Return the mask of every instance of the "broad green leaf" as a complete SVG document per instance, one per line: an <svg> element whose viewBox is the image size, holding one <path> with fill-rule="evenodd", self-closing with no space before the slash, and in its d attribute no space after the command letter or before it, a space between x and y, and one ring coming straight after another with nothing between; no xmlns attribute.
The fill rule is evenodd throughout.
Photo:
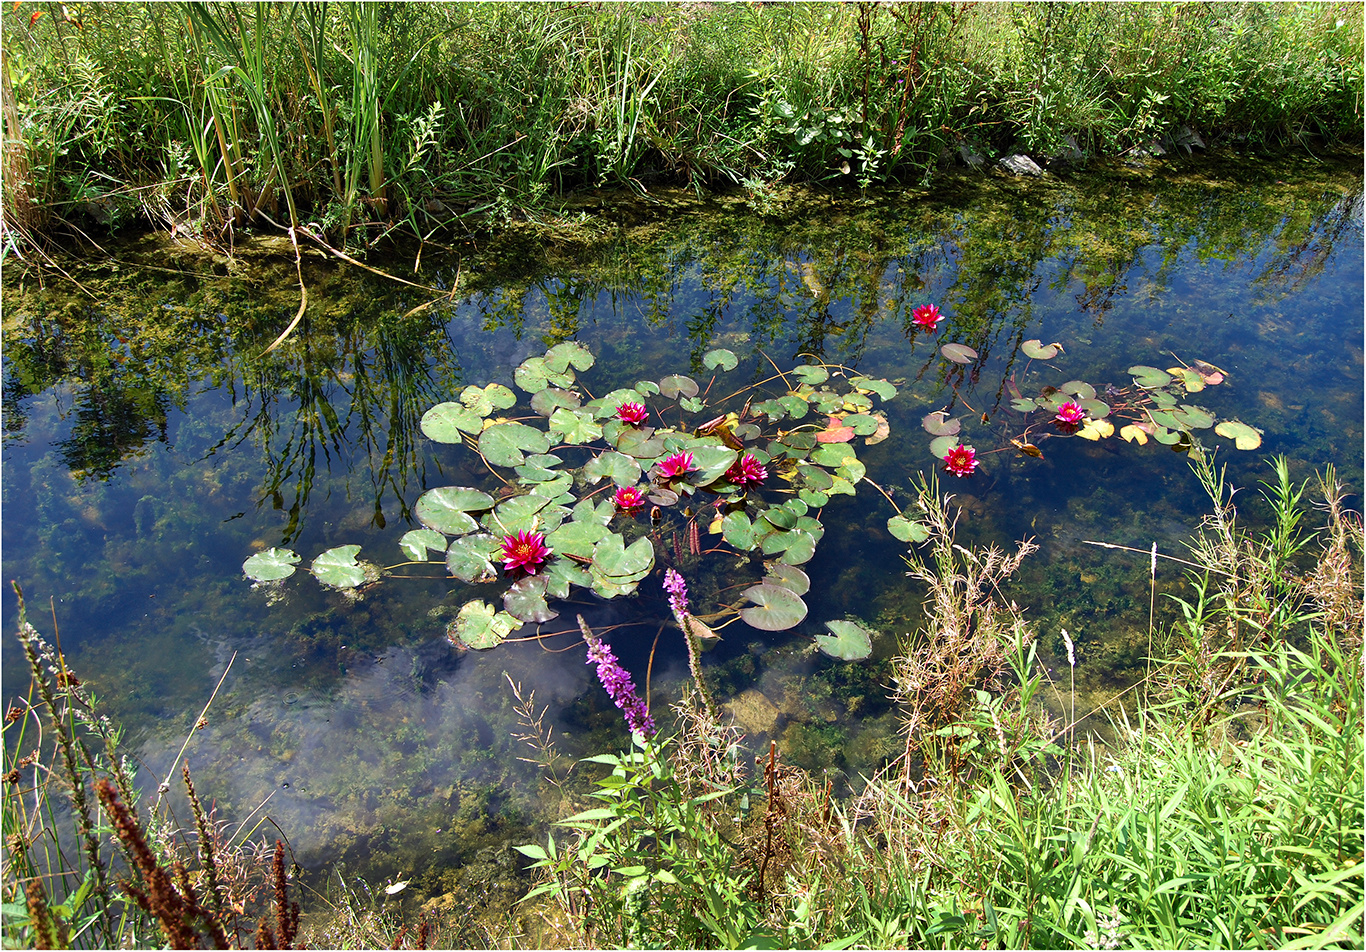
<svg viewBox="0 0 1366 952"><path fill-rule="evenodd" d="M593 442L602 436L602 427L593 420L591 412L584 410L572 410L561 407L553 411L549 420L550 429L562 434L564 443L572 445L582 445Z"/></svg>
<svg viewBox="0 0 1366 952"><path fill-rule="evenodd" d="M941 346L942 355L953 362L961 364L967 364L978 357L978 352L972 348L958 343L951 343Z"/></svg>
<svg viewBox="0 0 1366 952"><path fill-rule="evenodd" d="M805 383L814 387L826 381L829 377L829 373L825 367L817 365L803 365L794 368L791 373Z"/></svg>
<svg viewBox="0 0 1366 952"><path fill-rule="evenodd" d="M1213 414L1201 407L1183 404L1180 408L1171 413L1182 426L1194 429L1204 429L1213 425L1215 419Z"/></svg>
<svg viewBox="0 0 1366 952"><path fill-rule="evenodd" d="M824 492L807 489L799 489L798 496L810 506L814 508L819 508L828 504L829 500L829 496Z"/></svg>
<svg viewBox="0 0 1366 952"><path fill-rule="evenodd" d="M832 391L822 390L810 395L809 401L817 411L828 415L841 408L845 398L840 394Z"/></svg>
<svg viewBox="0 0 1366 952"><path fill-rule="evenodd" d="M804 564L812 558L818 541L817 537L799 527L787 533L791 538L790 543L780 556L780 562L790 565L799 565Z"/></svg>
<svg viewBox="0 0 1366 952"><path fill-rule="evenodd" d="M522 465L514 467L514 471L524 483L537 483L549 481L567 474L552 468L562 462L561 458L552 454L538 454L527 457Z"/></svg>
<svg viewBox="0 0 1366 952"><path fill-rule="evenodd" d="M921 523L910 520L905 515L899 514L888 520L887 527L890 534L895 538L901 541L911 543L920 543L926 541L930 534L928 528Z"/></svg>
<svg viewBox="0 0 1366 952"><path fill-rule="evenodd" d="M710 370L730 371L738 365L738 358L731 350L719 348L707 352L702 358L703 367Z"/></svg>
<svg viewBox="0 0 1366 952"><path fill-rule="evenodd" d="M520 423L507 422L489 426L480 433L478 442L480 454L493 465L510 467L522 464L525 458L524 453L545 453L551 445L545 433Z"/></svg>
<svg viewBox="0 0 1366 952"><path fill-rule="evenodd" d="M633 487L639 482L642 471L639 462L630 456L608 450L591 460L584 466L583 475L588 482L595 483L606 477L611 478L616 486L623 487Z"/></svg>
<svg viewBox="0 0 1366 952"><path fill-rule="evenodd" d="M623 547L623 540L620 534L611 533L594 546L592 570L615 584L640 580L653 568L655 560L654 549L648 537L642 536L629 546Z"/></svg>
<svg viewBox="0 0 1366 952"><path fill-rule="evenodd" d="M558 617L558 613L549 607L546 600L547 580L543 575L523 577L512 584L504 595L504 608L509 614L523 622L542 623Z"/></svg>
<svg viewBox="0 0 1366 952"><path fill-rule="evenodd" d="M687 397L695 397L699 391L699 385L689 377L675 374L664 377L659 382L659 391L662 396L672 399L680 396Z"/></svg>
<svg viewBox="0 0 1366 952"><path fill-rule="evenodd" d="M787 414L787 408L776 399L769 399L751 405L751 412L764 414L767 418L767 422L771 424L778 422Z"/></svg>
<svg viewBox="0 0 1366 952"><path fill-rule="evenodd" d="M445 402L434 406L425 412L420 422L420 429L429 438L442 443L457 444L462 442L461 433L478 434L483 427L483 418L465 405L453 402Z"/></svg>
<svg viewBox="0 0 1366 952"><path fill-rule="evenodd" d="M361 584L365 578L365 570L356 562L356 557L361 547L355 544L339 546L326 550L313 561L310 570L321 583L341 589L352 588Z"/></svg>
<svg viewBox="0 0 1366 952"><path fill-rule="evenodd" d="M1136 442L1140 445L1146 445L1148 438L1148 433L1142 428L1134 424L1129 424L1122 427L1119 432L1120 436L1128 442Z"/></svg>
<svg viewBox="0 0 1366 952"><path fill-rule="evenodd" d="M781 508L788 510L798 517L805 515L809 508L807 504L799 499L790 499L783 503Z"/></svg>
<svg viewBox="0 0 1366 952"><path fill-rule="evenodd" d="M404 554L411 561L419 562L427 560L428 549L444 554L448 543L444 534L429 528L411 530L404 534L399 542L400 548Z"/></svg>
<svg viewBox="0 0 1366 952"><path fill-rule="evenodd" d="M896 396L897 390L893 384L883 379L872 379L864 377L855 377L850 380L850 385L861 391L876 393L884 402L890 400Z"/></svg>
<svg viewBox="0 0 1366 952"><path fill-rule="evenodd" d="M552 372L547 368L543 357L532 357L527 359L514 370L514 381L518 387L529 393L536 393L546 388L548 384L548 379Z"/></svg>
<svg viewBox="0 0 1366 952"><path fill-rule="evenodd" d="M1195 369L1181 367L1168 368L1168 372L1174 376L1182 382L1187 392L1198 392L1203 390L1206 385L1205 378Z"/></svg>
<svg viewBox="0 0 1366 952"><path fill-rule="evenodd" d="M242 568L245 575L255 581L273 581L287 578L295 572L294 566L301 561L301 557L290 549L272 547L253 555L244 561Z"/></svg>
<svg viewBox="0 0 1366 952"><path fill-rule="evenodd" d="M557 554L563 556L573 556L584 559L592 559L596 544L610 533L608 528L595 522L574 521L563 524L546 536L546 544Z"/></svg>
<svg viewBox="0 0 1366 952"><path fill-rule="evenodd" d="M753 628L769 631L778 631L790 629L801 622L807 614L807 607L798 595L780 585L764 582L746 589L743 595L756 605L740 610L740 617Z"/></svg>
<svg viewBox="0 0 1366 952"><path fill-rule="evenodd" d="M1150 391L1149 395L1156 406L1162 409L1174 409L1179 403L1177 396L1166 389L1159 389Z"/></svg>
<svg viewBox="0 0 1366 952"><path fill-rule="evenodd" d="M581 397L577 392L558 388L548 387L533 394L530 402L532 409L540 415L548 417L558 408L563 408L571 410L578 409L581 404Z"/></svg>
<svg viewBox="0 0 1366 952"><path fill-rule="evenodd" d="M841 405L841 408L851 413L864 413L872 408L872 401L868 396L855 392L844 395Z"/></svg>
<svg viewBox="0 0 1366 952"><path fill-rule="evenodd" d="M929 449L930 454L936 458L942 461L951 449L959 445L960 441L959 436L941 436L930 442Z"/></svg>
<svg viewBox="0 0 1366 952"><path fill-rule="evenodd" d="M878 417L862 413L854 413L844 418L844 423L853 428L856 435L863 436L869 436L875 433L882 421Z"/></svg>
<svg viewBox="0 0 1366 952"><path fill-rule="evenodd" d="M703 410L707 404L699 397L679 397L679 406L684 410L691 413L697 413Z"/></svg>
<svg viewBox="0 0 1366 952"><path fill-rule="evenodd" d="M812 452L810 458L813 463L824 466L837 466L846 459L856 458L857 454L853 448L848 443L828 443L817 446Z"/></svg>
<svg viewBox="0 0 1366 952"><path fill-rule="evenodd" d="M744 551L748 551L754 546L755 538L754 528L744 512L737 511L725 514L722 521L722 532L724 540L737 549Z"/></svg>
<svg viewBox="0 0 1366 952"><path fill-rule="evenodd" d="M493 581L497 576L497 570L492 560L501 553L501 539L489 534L464 535L452 541L446 551L446 566L452 576L462 581L471 583Z"/></svg>
<svg viewBox="0 0 1366 952"><path fill-rule="evenodd" d="M761 513L761 517L775 527L784 530L793 528L796 524L797 515L788 510L781 508L771 508Z"/></svg>
<svg viewBox="0 0 1366 952"><path fill-rule="evenodd" d="M559 599L568 599L571 585L576 585L587 588L592 586L592 578L590 574L570 559L566 558L551 559L537 576L546 578L548 596Z"/></svg>
<svg viewBox="0 0 1366 952"><path fill-rule="evenodd" d="M555 345L546 352L545 359L548 366L556 372L565 372L570 365L580 372L588 370L594 365L595 359L590 350L583 344L577 341L566 341Z"/></svg>
<svg viewBox="0 0 1366 952"><path fill-rule="evenodd" d="M454 643L459 642L472 649L489 649L497 646L513 631L520 627L518 620L505 612L495 612L494 608L481 600L473 600L462 606L455 621L448 627L448 639Z"/></svg>
<svg viewBox="0 0 1366 952"><path fill-rule="evenodd" d="M530 493L541 496L553 501L566 494L572 489L574 478L571 473L566 472L557 474L548 480L530 481Z"/></svg>
<svg viewBox="0 0 1366 952"><path fill-rule="evenodd" d="M1096 395L1095 387L1085 381L1073 380L1063 384L1058 390L1063 393L1073 395L1082 400L1087 400L1094 399Z"/></svg>
<svg viewBox="0 0 1366 952"><path fill-rule="evenodd" d="M609 525L615 513L615 508L611 499L594 500L590 498L582 500L575 505L573 511L573 520L577 522L592 523L603 526Z"/></svg>
<svg viewBox="0 0 1366 952"><path fill-rule="evenodd" d="M813 638L821 651L833 657L848 661L861 660L871 655L872 651L871 639L876 633L856 622L847 620L826 621L826 625L833 635L817 635Z"/></svg>
<svg viewBox="0 0 1366 952"><path fill-rule="evenodd" d="M799 464L797 468L797 475L802 485L807 488L818 492L822 492L829 489L832 484L830 474L825 470L817 466L805 464Z"/></svg>
<svg viewBox="0 0 1366 952"><path fill-rule="evenodd" d="M1091 417L1095 419L1101 419L1107 417L1111 411L1111 407L1102 401L1092 398L1083 398L1078 401L1078 405Z"/></svg>
<svg viewBox="0 0 1366 952"><path fill-rule="evenodd" d="M664 442L662 438L652 435L653 431L648 429L626 428L621 433L615 444L617 450L626 455L643 460L653 460L658 458L664 453Z"/></svg>
<svg viewBox="0 0 1366 952"><path fill-rule="evenodd" d="M842 478L855 485L866 473L866 467L863 462L855 458L847 458L837 467L833 478Z"/></svg>
<svg viewBox="0 0 1366 952"><path fill-rule="evenodd" d="M642 394L635 389L618 389L598 399L590 401L585 407L593 410L596 419L605 419L615 416L619 407L626 403L645 403Z"/></svg>
<svg viewBox="0 0 1366 952"><path fill-rule="evenodd" d="M847 479L839 475L834 475L832 478L832 484L828 492L831 495L842 494L851 496L855 495L855 490L853 484Z"/></svg>
<svg viewBox="0 0 1366 952"><path fill-rule="evenodd" d="M488 515L482 521L488 531L495 534L509 535L524 531L533 531L537 526L539 513L548 505L552 497L535 493L506 498Z"/></svg>
<svg viewBox="0 0 1366 952"><path fill-rule="evenodd" d="M1021 397L1012 400L1011 407L1016 410L1023 413L1028 413L1038 408L1038 404L1033 399Z"/></svg>
<svg viewBox="0 0 1366 952"><path fill-rule="evenodd" d="M767 573L764 581L786 588L798 596L806 594L810 588L810 578L804 571L793 566L780 563L768 563L766 567Z"/></svg>
<svg viewBox="0 0 1366 952"><path fill-rule="evenodd" d="M961 432L961 419L950 419L946 411L935 411L925 416L922 421L922 426L926 431L935 436L951 436Z"/></svg>
<svg viewBox="0 0 1366 952"><path fill-rule="evenodd" d="M508 388L500 384L493 383L483 388L468 386L461 392L460 401L481 417L486 416L495 409L508 409L516 404L515 394Z"/></svg>
<svg viewBox="0 0 1366 952"><path fill-rule="evenodd" d="M799 420L806 416L809 410L809 405L806 399L800 395L791 393L778 398L776 402L782 407L793 420Z"/></svg>
<svg viewBox="0 0 1366 952"><path fill-rule="evenodd" d="M1182 435L1179 431L1170 429L1164 426L1156 426L1154 434L1154 440L1165 445L1176 445L1180 440Z"/></svg>
<svg viewBox="0 0 1366 952"><path fill-rule="evenodd" d="M413 511L418 519L425 527L450 535L458 535L474 531L478 525L468 512L486 510L492 507L494 499L486 493L475 489L463 487L441 487L426 492L418 500Z"/></svg>
<svg viewBox="0 0 1366 952"><path fill-rule="evenodd" d="M1152 422L1160 426L1171 429L1178 430L1182 428L1184 424L1175 416L1173 412L1166 410L1148 410L1147 412Z"/></svg>
<svg viewBox="0 0 1366 952"><path fill-rule="evenodd" d="M1045 345L1038 339L1033 339L1022 342L1021 350L1028 357L1034 359L1050 359L1058 353L1059 345L1055 343Z"/></svg>
<svg viewBox="0 0 1366 952"><path fill-rule="evenodd" d="M1216 425L1214 429L1217 434L1235 441L1235 446L1241 450L1248 450L1257 449L1261 444L1261 431L1255 428L1236 420L1225 420Z"/></svg>
<svg viewBox="0 0 1366 952"><path fill-rule="evenodd" d="M1134 376L1136 385L1144 389L1155 389L1167 386L1171 381L1171 377L1165 372L1157 368L1145 365L1136 365L1129 368L1128 372Z"/></svg>
<svg viewBox="0 0 1366 952"><path fill-rule="evenodd" d="M688 451L692 453L697 470L687 474L687 482L696 486L706 486L721 478L737 459L738 455L735 451L724 446L710 445L693 446Z"/></svg>

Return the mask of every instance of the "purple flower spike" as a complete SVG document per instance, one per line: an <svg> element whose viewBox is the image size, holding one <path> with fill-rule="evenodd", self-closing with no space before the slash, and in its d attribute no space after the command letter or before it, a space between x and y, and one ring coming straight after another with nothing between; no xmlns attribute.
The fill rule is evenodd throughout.
<svg viewBox="0 0 1366 952"><path fill-rule="evenodd" d="M669 593L669 604L672 612L680 619L689 614L687 589L685 579L675 570L671 568L666 571L663 584L665 591Z"/></svg>
<svg viewBox="0 0 1366 952"><path fill-rule="evenodd" d="M623 713L625 721L632 732L641 734L648 738L656 734L656 727L645 703L638 695L629 672L622 668L608 646L595 638L590 640L587 652L587 663L597 664L597 675L604 689Z"/></svg>

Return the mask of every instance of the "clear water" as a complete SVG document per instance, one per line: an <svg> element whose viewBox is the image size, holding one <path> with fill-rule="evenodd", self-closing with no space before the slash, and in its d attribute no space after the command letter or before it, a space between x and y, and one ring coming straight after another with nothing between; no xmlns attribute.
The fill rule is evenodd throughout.
<svg viewBox="0 0 1366 952"><path fill-rule="evenodd" d="M318 256L308 258L309 315L292 342L265 358L257 356L294 314L298 289L288 259L245 254L233 263L149 238L119 245L115 262L71 271L81 284L7 263L4 278L3 558L5 580L20 579L39 630L58 631L72 664L129 730L149 785L164 776L230 660L229 676L186 754L198 783L229 817L271 815L306 868L341 861L374 877L413 878L412 895L452 894L455 906L511 902L520 887L506 843L527 841L556 802L519 741L508 678L533 691L562 750L573 756L616 746L625 738L580 654L524 644L459 654L444 639L445 623L470 593L443 578L388 580L354 602L296 575L278 601L251 589L239 566L257 548L287 544L306 556L353 541L375 560L398 562L397 542L423 489L486 480L472 453L427 441L416 428L423 411L469 383L511 382L515 365L560 339L582 340L598 357L582 381L593 393L674 372L701 374L700 355L719 345L741 354L736 388L809 355L897 381L889 441L859 451L874 481L904 501L917 473L934 465L920 420L931 409L965 413L970 441L980 448L1008 445L1008 375L1026 373L1021 340L1061 341L1067 353L1030 369L1030 381L1128 384L1128 366L1205 359L1230 373L1196 402L1265 430L1262 449L1244 453L1212 435L1249 519L1262 515L1254 494L1268 455L1285 454L1297 479L1333 463L1352 493L1362 492L1363 350L1362 176L1359 157L1114 168L1043 183L969 179L928 192L838 201L813 193L778 195L760 215L739 198L707 203L682 194L621 207L621 227L523 229L455 256L370 262L401 276L459 290L451 301L410 316L422 293ZM1049 439L1043 460L996 452L970 480L945 479L962 509L963 542L1041 541L1009 595L1028 608L1052 664L1063 626L1079 641L1085 700L1103 701L1141 669L1148 625L1148 546L1177 555L1207 507L1182 454L1107 440ZM853 780L896 748L894 715L885 701L886 657L916 622L919 593L904 577L885 499L868 489L826 507L807 626L775 636L734 625L705 662L713 688L751 730L756 750L776 739L788 760ZM587 615L642 682L654 647L650 683L657 712L687 673L655 578L635 598L568 606ZM812 653L808 634L847 614L884 632L873 660L850 665ZM722 565L688 567L696 598L715 600L731 581ZM934 340L909 332L911 308L935 301L950 318ZM22 656L4 641L5 696L25 690ZM943 360L936 344L966 342L982 355L967 369ZM1138 547L1143 556L1091 547L1086 539ZM1180 574L1163 566L1161 589L1180 592ZM16 603L6 588L3 625L12 631Z"/></svg>

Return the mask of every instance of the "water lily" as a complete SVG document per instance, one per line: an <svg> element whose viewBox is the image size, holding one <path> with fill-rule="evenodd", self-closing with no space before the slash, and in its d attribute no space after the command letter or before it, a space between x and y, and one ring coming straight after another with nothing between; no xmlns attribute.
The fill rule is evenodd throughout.
<svg viewBox="0 0 1366 952"><path fill-rule="evenodd" d="M648 416L645 406L639 403L628 402L620 405L616 412L618 419L625 423L637 426L645 422Z"/></svg>
<svg viewBox="0 0 1366 952"><path fill-rule="evenodd" d="M943 318L938 307L932 303L915 308L912 313L913 323L926 331L934 331L939 323Z"/></svg>
<svg viewBox="0 0 1366 952"><path fill-rule="evenodd" d="M616 509L621 512L632 513L642 508L645 504L645 498L637 487L624 487L617 489L613 499Z"/></svg>
<svg viewBox="0 0 1366 952"><path fill-rule="evenodd" d="M665 458L658 464L657 473L660 478L667 480L678 478L689 471L697 469L693 454L686 452L674 454Z"/></svg>
<svg viewBox="0 0 1366 952"><path fill-rule="evenodd" d="M1063 404L1057 409L1054 420L1058 425L1066 427L1075 426L1083 420L1085 414L1083 409L1075 401L1070 401Z"/></svg>
<svg viewBox="0 0 1366 952"><path fill-rule="evenodd" d="M946 471L956 476L963 477L972 475L978 465L975 448L961 444L949 450L944 459Z"/></svg>
<svg viewBox="0 0 1366 952"><path fill-rule="evenodd" d="M766 480L768 474L766 468L751 454L745 454L742 458L736 461L725 473L725 478L732 483L742 487L761 484Z"/></svg>
<svg viewBox="0 0 1366 952"><path fill-rule="evenodd" d="M505 537L502 543L502 556L506 572L524 571L528 575L533 575L553 552L545 544L545 537L542 533L523 530Z"/></svg>

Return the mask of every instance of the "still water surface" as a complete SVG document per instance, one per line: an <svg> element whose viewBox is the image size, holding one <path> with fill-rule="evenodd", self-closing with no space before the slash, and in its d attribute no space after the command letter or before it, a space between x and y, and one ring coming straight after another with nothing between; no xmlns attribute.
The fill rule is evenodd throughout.
<svg viewBox="0 0 1366 952"><path fill-rule="evenodd" d="M759 215L744 203L666 195L656 206L633 204L620 225L520 231L455 256L371 263L421 283L457 290L450 300L409 315L428 295L319 256L308 258L309 312L295 339L267 357L257 357L298 307L292 262L277 255L214 259L144 238L117 247L114 262L73 271L84 286L7 264L4 288L3 558L5 580L20 579L40 631L57 626L72 664L129 730L149 784L164 776L219 678L233 665L187 756L200 790L212 792L224 816L244 817L263 803L308 869L339 861L375 877L413 878L413 894L452 893L456 905L511 901L519 888L505 844L526 841L552 801L517 740L509 679L531 690L568 755L619 746L622 729L577 650L553 653L533 643L457 653L443 635L469 588L440 578L388 580L357 600L324 591L302 572L275 594L252 589L240 565L254 550L286 544L305 556L354 541L376 562L398 562L397 544L424 489L488 481L474 454L427 440L417 428L423 411L469 384L512 383L513 367L557 341L579 339L598 357L580 382L593 393L676 372L702 377L701 354L722 345L742 358L726 379L738 387L811 358L896 381L888 441L858 450L871 478L903 502L930 459L924 414L951 408L978 450L1006 447L1012 431L1008 380L1130 385L1127 367L1205 360L1228 372L1227 382L1194 396L1221 418L1238 418L1264 431L1261 449L1245 453L1206 430L1253 520L1265 456L1286 454L1297 479L1333 463L1353 494L1362 492L1362 188L1359 156L1338 164L1304 160L1113 169L1042 183L971 179L928 192L839 201L814 194L781 195ZM1080 643L1084 700L1102 700L1142 670L1147 634L1149 545L1178 556L1206 506L1183 454L1110 440L1047 439L1043 459L994 452L971 479L943 478L962 508L962 542L1041 542L1009 595L1028 608L1050 662L1065 626ZM825 535L811 563L811 616L793 633L768 634L734 624L706 659L708 676L762 749L774 737L788 760L854 783L897 747L884 660L917 619L919 593L905 580L886 500L866 487L824 509ZM635 597L566 606L611 631L612 647L643 682L652 644L669 616L655 574ZM810 650L821 620L856 616L883 633L871 660L846 665ZM657 713L687 674L676 632L664 627L650 678ZM688 564L695 594L723 599L724 566ZM10 639L3 643L5 697L25 689L22 657ZM936 302L949 319L932 336L913 329L911 309ZM1030 338L1063 343L1065 354L1029 366L1018 347ZM944 360L939 344L967 343L981 356L966 367ZM1085 539L1136 547L1143 557L1092 547ZM1163 567L1160 588L1180 593L1179 573ZM13 630L15 603L6 589L3 626Z"/></svg>

